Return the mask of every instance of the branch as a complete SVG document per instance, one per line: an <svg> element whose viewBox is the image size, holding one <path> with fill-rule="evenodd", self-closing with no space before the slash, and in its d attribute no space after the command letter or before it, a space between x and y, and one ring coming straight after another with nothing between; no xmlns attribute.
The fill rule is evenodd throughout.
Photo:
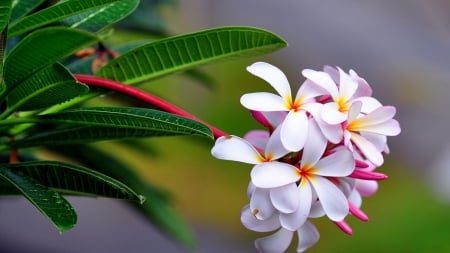
<svg viewBox="0 0 450 253"><path fill-rule="evenodd" d="M102 88L118 92L129 96L135 98L139 100L147 103L167 112L175 114L186 118L191 119L206 125L210 128L213 134L216 139L222 136L226 136L228 134L203 121L199 119L193 115L170 103L156 96L150 94L146 92L135 87L126 85L122 83L107 79L93 76L90 75L74 74L75 77L79 82L84 83L89 86L93 86Z"/></svg>

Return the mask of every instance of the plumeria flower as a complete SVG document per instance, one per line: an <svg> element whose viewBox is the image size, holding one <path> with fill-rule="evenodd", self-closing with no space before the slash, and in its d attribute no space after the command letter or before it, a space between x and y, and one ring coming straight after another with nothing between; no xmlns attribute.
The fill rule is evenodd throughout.
<svg viewBox="0 0 450 253"><path fill-rule="evenodd" d="M296 166L290 164L279 162L264 163L258 164L252 169L251 176L252 181L255 186L261 188L275 188L290 185L294 183L298 183L298 193L288 191L284 192L285 195L296 194L300 201L300 205L296 211L292 213L284 214L280 216L281 223L292 230L301 225L305 222L311 208L313 191L316 193L328 217L334 221L341 221L348 213L348 206L346 197L342 192L328 177L345 177L353 172L355 164L352 153L346 149L341 149L327 156L323 157L327 142L314 120L310 120L310 129L301 160L300 164Z"/></svg>
<svg viewBox="0 0 450 253"><path fill-rule="evenodd" d="M288 230L282 227L279 221L278 214L276 213L266 220L259 220L254 217L248 205L242 209L241 216L241 221L244 226L249 229L258 232L269 232L277 230L274 234L255 240L255 247L262 253L283 252L288 248L291 243L294 233L297 232L298 238L297 252L303 252L314 245L318 241L320 236L315 226L309 221L304 222L304 224L295 231Z"/></svg>
<svg viewBox="0 0 450 253"><path fill-rule="evenodd" d="M401 130L398 122L393 118L396 112L395 107L389 106L384 106L380 107L368 114L361 114L362 102L354 102L351 107L348 114L348 119L344 126L344 144L351 150L353 150L353 144L358 147L358 150L371 162L376 166L380 166L384 160L381 152L384 150L385 144L385 140L386 136L394 136L399 134ZM384 144L382 146L383 150L380 150L380 142Z"/></svg>
<svg viewBox="0 0 450 253"><path fill-rule="evenodd" d="M250 73L263 79L269 83L278 93L278 95L265 92L261 92L246 94L241 97L241 104L249 110L264 112L273 111L287 111L288 113L281 125L281 141L285 148L291 151L299 151L304 145L308 133L307 124L308 119L307 112L311 104L317 104L314 98L324 93L309 82L306 82L301 85L295 97L292 97L290 85L286 77L282 71L273 65L263 62L257 62L246 68Z"/></svg>
<svg viewBox="0 0 450 253"><path fill-rule="evenodd" d="M364 103L363 112L369 112L382 105L374 98L370 96L372 92L369 85L353 71L350 71L350 75L346 73L340 68L334 69L330 67L325 67L325 71L315 71L310 69L306 69L302 71L303 76L310 80L315 84L319 86L330 96L332 101L325 104L321 112L321 119L332 125L343 123L347 118L347 113L352 103L356 101L360 101Z"/></svg>

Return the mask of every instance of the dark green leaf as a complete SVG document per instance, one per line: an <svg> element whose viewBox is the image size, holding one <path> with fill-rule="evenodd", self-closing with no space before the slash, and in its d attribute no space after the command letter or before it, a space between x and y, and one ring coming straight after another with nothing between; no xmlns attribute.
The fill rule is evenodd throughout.
<svg viewBox="0 0 450 253"><path fill-rule="evenodd" d="M12 0L3 0L1 1L0 2L0 31L3 31L4 29L7 25L8 24L11 12Z"/></svg>
<svg viewBox="0 0 450 253"><path fill-rule="evenodd" d="M135 201L140 203L144 200L142 196L138 195L134 191L124 184L115 179L93 170L87 168L59 162L49 161L37 161L35 162L24 162L5 166L13 171L18 172L18 171L40 183L59 192L76 195L83 195L99 197L106 197L123 199Z"/></svg>
<svg viewBox="0 0 450 253"><path fill-rule="evenodd" d="M60 21L63 25L71 27L90 31L94 32L99 30L116 22L124 18L133 12L139 4L139 0L127 0L125 1L117 1L110 4L106 6L102 6L62 20Z"/></svg>
<svg viewBox="0 0 450 253"><path fill-rule="evenodd" d="M12 22L21 17L24 16L29 13L35 9L40 5L46 1L47 0L17 0L19 1L14 1L14 4L12 10L11 16L11 20Z"/></svg>
<svg viewBox="0 0 450 253"><path fill-rule="evenodd" d="M116 154L113 152L104 151L89 145L78 145L74 146L59 146L51 149L53 152L82 162L86 166L115 178L120 178L123 182L132 187L148 199L141 205L135 202L129 202L138 210L163 231L190 247L194 247L195 241L192 231L189 228L186 223L174 209L170 207L170 203L166 192L164 192L142 179L142 177L132 169L116 159Z"/></svg>
<svg viewBox="0 0 450 253"><path fill-rule="evenodd" d="M214 61L223 59L255 56L272 52L287 45L284 40L270 32L261 29L249 27L221 27L213 29L162 39L148 44L131 51L117 58L106 65L95 74L98 76L111 79L128 84L133 84L160 77L172 73L183 70Z"/></svg>
<svg viewBox="0 0 450 253"><path fill-rule="evenodd" d="M37 28L57 21L62 19L82 13L99 7L106 6L112 3L119 2L129 2L129 0L82 0L84 1L76 0L69 0L42 10L31 15L20 19L16 22L12 24L9 30L10 36L15 36L32 30ZM96 11L101 13L104 10L101 8Z"/></svg>
<svg viewBox="0 0 450 253"><path fill-rule="evenodd" d="M16 111L21 110L35 110L48 107L54 105L67 101L75 97L85 93L90 89L87 86L76 81L72 75L65 67L58 63L55 64L39 71L23 82L10 92L7 98L8 110Z"/></svg>
<svg viewBox="0 0 450 253"><path fill-rule="evenodd" d="M40 115L37 119L33 119L34 123L67 125L67 127L63 127L51 130L43 130L25 137L22 139L18 139L10 144L16 147L26 147L42 145L54 145L81 144L94 141L143 137L167 136L182 135L200 135L212 138L212 134L209 128L202 124L192 120L168 113L156 110L140 108L130 108L122 107L118 108L110 107L97 107L95 108L80 108L58 112L53 114Z"/></svg>
<svg viewBox="0 0 450 253"><path fill-rule="evenodd" d="M97 38L91 34L77 30L61 27L53 27L39 30L31 34L25 38L11 51L6 59L4 67L4 80L7 87L7 91L1 95L5 97L9 91L38 71L48 66L52 65L57 61L65 57L86 46L96 42Z"/></svg>
<svg viewBox="0 0 450 253"><path fill-rule="evenodd" d="M22 172L11 169L4 166L0 166L0 178L8 182L17 189L43 214L51 221L60 232L66 231L72 228L77 222L77 217L73 208L67 200L63 198L60 194L52 190L22 173Z"/></svg>

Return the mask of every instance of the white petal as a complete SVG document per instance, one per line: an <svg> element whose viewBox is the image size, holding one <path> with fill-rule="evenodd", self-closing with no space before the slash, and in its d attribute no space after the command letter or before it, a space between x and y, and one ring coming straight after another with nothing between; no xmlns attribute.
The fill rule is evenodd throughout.
<svg viewBox="0 0 450 253"><path fill-rule="evenodd" d="M323 69L323 71L327 73L332 79L335 83L339 83L340 79L339 76L339 71L335 68L328 65L325 65Z"/></svg>
<svg viewBox="0 0 450 253"><path fill-rule="evenodd" d="M327 94L326 90L307 79L308 80L305 80L301 86L300 86L296 95L296 99L301 97L304 100Z"/></svg>
<svg viewBox="0 0 450 253"><path fill-rule="evenodd" d="M372 90L370 86L365 79L362 78L358 76L358 75L354 70L350 70L349 73L353 80L355 80L358 84L358 88L354 95L354 97L360 97L364 96L368 97L372 95Z"/></svg>
<svg viewBox="0 0 450 253"><path fill-rule="evenodd" d="M338 187L327 179L323 177L319 176L315 176L312 178L310 178L310 183L311 182L316 192L324 210L327 215L331 220L336 221L342 221L348 213L349 209L346 197Z"/></svg>
<svg viewBox="0 0 450 253"><path fill-rule="evenodd" d="M296 183L292 183L287 185L271 189L270 192L270 198L273 205L279 212L284 213L291 213L297 210L297 209L299 205L299 200L298 189Z"/></svg>
<svg viewBox="0 0 450 253"><path fill-rule="evenodd" d="M316 228L311 222L307 221L298 231L298 240L297 253L301 253L304 252L315 244L316 244L320 237L318 230Z"/></svg>
<svg viewBox="0 0 450 253"><path fill-rule="evenodd" d="M397 120L391 119L390 120L377 124L371 125L361 126L361 128L354 131L360 131L369 132L382 135L391 136L395 136L401 133L401 129L399 124Z"/></svg>
<svg viewBox="0 0 450 253"><path fill-rule="evenodd" d="M356 190L362 195L360 196L367 197L371 196L378 191L378 184L376 181L370 180L356 180L356 186L355 184Z"/></svg>
<svg viewBox="0 0 450 253"><path fill-rule="evenodd" d="M265 154L266 158L270 157L272 159L270 160L275 160L284 156L289 153L289 152L284 146L281 140L281 127L277 127L272 134L269 139L265 150Z"/></svg>
<svg viewBox="0 0 450 253"><path fill-rule="evenodd" d="M344 100L349 100L355 93L358 87L358 84L346 73L342 70L343 69L338 68L340 75L339 89L340 97L346 99Z"/></svg>
<svg viewBox="0 0 450 253"><path fill-rule="evenodd" d="M383 152L386 147L387 140L387 136L374 133L366 132L361 132L360 135L365 139L374 145L379 152Z"/></svg>
<svg viewBox="0 0 450 253"><path fill-rule="evenodd" d="M349 109L348 114L348 122L352 122L352 121L356 120L359 115L361 111L362 106L362 102L360 101L356 101L354 102L353 102Z"/></svg>
<svg viewBox="0 0 450 253"><path fill-rule="evenodd" d="M247 189L247 197L250 199L254 192L256 188L256 186L254 186L254 184L250 181L248 186Z"/></svg>
<svg viewBox="0 0 450 253"><path fill-rule="evenodd" d="M268 218L274 214L275 213L275 209L272 204L270 199L269 190L260 188L255 188L250 200L250 209L253 214L257 219L264 220Z"/></svg>
<svg viewBox="0 0 450 253"><path fill-rule="evenodd" d="M327 143L327 141L320 130L317 124L314 120L310 120L309 123L308 135L303 152L301 163L302 166L313 166L317 163L324 153Z"/></svg>
<svg viewBox="0 0 450 253"><path fill-rule="evenodd" d="M343 135L343 130L341 124L337 124L333 125L327 123L320 118L320 113L322 109L323 105L318 103L309 103L303 106L303 108L311 114L321 130L323 134L327 139L329 141L335 144L340 143L338 142L342 141Z"/></svg>
<svg viewBox="0 0 450 253"><path fill-rule="evenodd" d="M266 118L269 122L273 128L275 128L280 125L284 120L286 118L287 112L285 111L275 111L271 112L262 112L262 113Z"/></svg>
<svg viewBox="0 0 450 253"><path fill-rule="evenodd" d="M310 213L312 198L312 190L310 184L307 180L302 180L297 191L297 197L300 201L300 204L295 212L286 214L287 213L280 213L280 222L281 226L289 230L294 231L300 228L306 221Z"/></svg>
<svg viewBox="0 0 450 253"><path fill-rule="evenodd" d="M327 73L319 71L315 71L310 69L304 69L302 72L303 76L310 80L324 89L333 97L333 99L338 97L339 96L337 87L335 83L332 79Z"/></svg>
<svg viewBox="0 0 450 253"><path fill-rule="evenodd" d="M391 106L384 106L379 108L378 108L374 111L362 117L356 119L354 123L357 123L360 128L364 128L365 126L376 125L386 122L393 118L396 112L396 111L395 107Z"/></svg>
<svg viewBox="0 0 450 253"><path fill-rule="evenodd" d="M376 99L372 97L359 97L351 101L355 102L358 101L362 102L362 106L361 111L362 112L366 114L370 113L380 107L382 107L382 104Z"/></svg>
<svg viewBox="0 0 450 253"><path fill-rule="evenodd" d="M239 137L235 136L222 136L216 140L215 144L211 151L211 154L218 159L236 161L250 164L254 164L261 163L264 159L252 145L245 140Z"/></svg>
<svg viewBox="0 0 450 253"><path fill-rule="evenodd" d="M247 67L247 71L269 83L281 96L285 98L287 97L291 98L291 91L289 83L284 73L278 68L270 64L263 62L257 62Z"/></svg>
<svg viewBox="0 0 450 253"><path fill-rule="evenodd" d="M291 110L284 121L281 126L281 140L285 148L290 151L296 152L303 148L305 143L308 132L308 120L305 111L298 111L296 112Z"/></svg>
<svg viewBox="0 0 450 253"><path fill-rule="evenodd" d="M350 138L352 142L356 145L366 158L376 165L376 166L380 166L384 161L382 154L377 150L376 146L366 139L360 135L353 133L350 132Z"/></svg>
<svg viewBox="0 0 450 253"><path fill-rule="evenodd" d="M338 177L343 177L347 176L352 173L355 167L355 162L352 154L349 150L345 149L341 149L323 158L315 164L314 168L316 169L314 173L315 174L323 176Z"/></svg>
<svg viewBox="0 0 450 253"><path fill-rule="evenodd" d="M241 218L241 223L247 228L253 231L260 232L269 232L274 230L280 227L279 218L278 220L278 215L274 215L269 218L265 220L258 220L252 213L248 204L242 210L240 220Z"/></svg>
<svg viewBox="0 0 450 253"><path fill-rule="evenodd" d="M324 104L320 116L322 120L329 124L335 125L344 122L347 118L347 114L343 113L338 110L339 108L338 104L337 104L333 102L329 102L329 103Z"/></svg>
<svg viewBox="0 0 450 253"><path fill-rule="evenodd" d="M259 164L254 167L251 172L251 179L253 183L256 187L267 188L273 188L282 186L298 181L300 177L295 167L291 165L285 163L277 162L268 162Z"/></svg>
<svg viewBox="0 0 450 253"><path fill-rule="evenodd" d="M240 99L241 104L246 108L250 110L261 111L284 111L288 110L286 101L281 97L275 94L264 92L258 92L252 93L244 94Z"/></svg>
<svg viewBox="0 0 450 253"><path fill-rule="evenodd" d="M292 240L293 236L293 232L282 228L275 233L271 235L255 240L255 246L258 250L261 253L281 253L286 251L290 244Z"/></svg>

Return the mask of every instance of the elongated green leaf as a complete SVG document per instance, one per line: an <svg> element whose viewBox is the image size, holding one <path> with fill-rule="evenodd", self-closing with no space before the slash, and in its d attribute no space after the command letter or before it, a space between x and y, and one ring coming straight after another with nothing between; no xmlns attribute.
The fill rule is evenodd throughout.
<svg viewBox="0 0 450 253"><path fill-rule="evenodd" d="M10 15L11 14L12 0L4 0L0 1L0 31L3 31L4 29L7 25L9 21Z"/></svg>
<svg viewBox="0 0 450 253"><path fill-rule="evenodd" d="M50 7L42 10L31 15L20 19L16 22L12 24L9 30L9 35L14 36L30 31L37 28L80 13L94 9L100 7L108 5L115 2L123 2L129 0L69 0L64 2ZM99 8L98 12L102 12L103 10Z"/></svg>
<svg viewBox="0 0 450 253"><path fill-rule="evenodd" d="M5 97L12 89L38 71L52 65L57 61L73 53L77 50L96 42L97 38L93 35L82 31L61 27L53 27L39 30L31 34L25 38L11 51L6 59L4 67L4 80L7 87L7 91L1 95Z"/></svg>
<svg viewBox="0 0 450 253"><path fill-rule="evenodd" d="M58 63L55 64L44 69L31 76L19 85L8 95L7 100L8 110L16 111L20 109L23 110L35 110L48 107L54 105L64 102L82 94L88 92L89 88L85 85L76 81L72 75L65 67Z"/></svg>
<svg viewBox="0 0 450 253"><path fill-rule="evenodd" d="M270 32L261 29L249 27L222 27L213 29L159 40L148 44L131 51L112 61L99 70L96 75L128 84L133 84L148 80L213 61L230 58L247 57L265 54L286 46L286 42L284 40Z"/></svg>
<svg viewBox="0 0 450 253"><path fill-rule="evenodd" d="M118 108L110 107L96 107L92 108L79 108L60 112L52 114L40 115L37 119L33 119L34 123L66 125L67 126L51 130L43 130L15 141L10 144L16 147L26 147L42 145L54 145L81 144L89 142L104 140L120 139L142 137L170 136L179 135L200 135L212 138L212 134L209 128L202 124L195 121L161 111L141 108L130 108L122 107Z"/></svg>
<svg viewBox="0 0 450 253"><path fill-rule="evenodd" d="M21 17L29 13L35 9L40 5L46 1L47 0L17 0L13 1L13 6L11 16L11 20L12 22Z"/></svg>
<svg viewBox="0 0 450 253"><path fill-rule="evenodd" d="M56 152L58 154L81 162L86 166L115 178L120 178L125 183L149 199L141 205L136 202L128 202L133 206L159 228L166 233L181 242L187 246L192 247L196 244L193 233L186 223L175 210L171 207L171 203L168 194L163 190L157 188L150 183L143 180L141 176L132 168L117 160L115 152L104 151L90 145L77 145L75 146L60 146L51 148L52 152Z"/></svg>
<svg viewBox="0 0 450 253"><path fill-rule="evenodd" d="M25 162L7 165L4 166L14 171L21 171L25 175L44 185L57 191L63 193L78 195L82 195L106 197L124 199L139 202L143 202L144 198L136 193L126 185L117 180L106 175L90 169L61 162L47 161L37 161L35 162Z"/></svg>
<svg viewBox="0 0 450 253"><path fill-rule="evenodd" d="M72 228L77 222L77 216L72 206L61 195L22 173L23 172L13 170L4 166L0 166L0 178L8 182L16 188L43 214L51 221L60 232L66 231Z"/></svg>
<svg viewBox="0 0 450 253"><path fill-rule="evenodd" d="M65 19L60 21L63 25L71 27L94 32L99 30L105 27L115 23L124 18L133 12L139 4L139 0L127 0L125 1L119 1L111 3L108 5L102 6Z"/></svg>

